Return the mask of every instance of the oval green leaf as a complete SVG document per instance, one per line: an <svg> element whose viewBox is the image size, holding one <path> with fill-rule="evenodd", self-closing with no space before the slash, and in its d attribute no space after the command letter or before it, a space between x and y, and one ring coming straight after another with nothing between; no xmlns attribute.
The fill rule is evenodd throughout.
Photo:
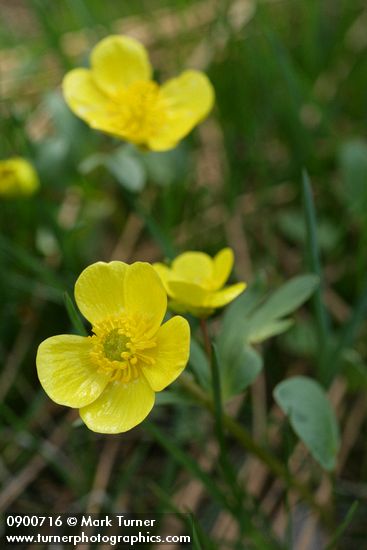
<svg viewBox="0 0 367 550"><path fill-rule="evenodd" d="M296 376L282 382L275 387L273 394L276 402L287 416L293 429L309 450L312 455L320 464L323 468L329 471L335 468L340 442L338 426L334 411L324 390L318 382L303 376Z"/></svg>

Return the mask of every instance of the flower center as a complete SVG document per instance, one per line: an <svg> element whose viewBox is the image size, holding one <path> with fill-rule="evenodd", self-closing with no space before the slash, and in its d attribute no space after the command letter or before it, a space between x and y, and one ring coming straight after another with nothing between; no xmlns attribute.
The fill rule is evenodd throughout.
<svg viewBox="0 0 367 550"><path fill-rule="evenodd" d="M129 341L128 337L116 328L109 332L105 338L103 342L103 348L105 357L111 361L121 361L122 354L128 350L126 346Z"/></svg>
<svg viewBox="0 0 367 550"><path fill-rule="evenodd" d="M115 119L115 123L121 128L127 139L138 144L143 144L160 129L166 118L163 99L161 98L159 86L154 81L139 81L134 83L117 95L114 99L116 103L116 110L113 115Z"/></svg>
<svg viewBox="0 0 367 550"><path fill-rule="evenodd" d="M109 318L99 323L93 327L93 333L92 340L94 345L91 354L92 358L96 364L99 371L108 374L111 381L115 380L119 380L125 383L138 377L142 366L147 365L151 365L155 363L155 359L149 354L149 350L155 347L156 343L154 338L147 338L145 335L149 326L148 322L143 318L122 316L117 318Z"/></svg>

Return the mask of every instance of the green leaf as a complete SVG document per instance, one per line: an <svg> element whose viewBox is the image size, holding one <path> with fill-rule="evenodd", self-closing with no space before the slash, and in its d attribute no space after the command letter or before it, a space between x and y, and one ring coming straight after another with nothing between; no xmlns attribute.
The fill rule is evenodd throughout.
<svg viewBox="0 0 367 550"><path fill-rule="evenodd" d="M253 284L226 308L223 319L221 334L226 333L232 333L241 321L251 313L259 303L261 299L260 285L257 283Z"/></svg>
<svg viewBox="0 0 367 550"><path fill-rule="evenodd" d="M65 102L62 96L59 92L51 92L46 95L44 99L45 109L52 119L54 128L56 134L68 139L69 142L75 145L78 145L78 138L80 133L78 130L82 129L83 127L79 120L74 115Z"/></svg>
<svg viewBox="0 0 367 550"><path fill-rule="evenodd" d="M311 320L306 319L299 322L292 327L287 334L283 337L281 341L285 349L292 354L307 357L315 356L317 352L317 337L315 325Z"/></svg>
<svg viewBox="0 0 367 550"><path fill-rule="evenodd" d="M258 343L271 337L286 331L293 323L291 319L281 320L282 317L294 311L312 295L318 285L319 280L317 276L310 274L295 277L286 283L277 290L250 316L246 329L246 338L249 343Z"/></svg>
<svg viewBox="0 0 367 550"><path fill-rule="evenodd" d="M175 183L184 181L187 175L189 169L188 162L188 156L184 147L181 145L169 151L159 152L145 152L139 153L141 160L145 167L149 178L156 184L166 187Z"/></svg>
<svg viewBox="0 0 367 550"><path fill-rule="evenodd" d="M49 175L60 169L63 170L70 153L70 146L68 141L62 136L52 136L42 141L37 151L37 169L43 174Z"/></svg>
<svg viewBox="0 0 367 550"><path fill-rule="evenodd" d="M90 172L103 165L126 190L133 192L139 192L144 188L146 181L146 171L141 158L137 152L129 146L123 145L112 152L108 154L101 153L97 153L89 156L82 161L79 166L80 171L85 174Z"/></svg>
<svg viewBox="0 0 367 550"><path fill-rule="evenodd" d="M256 378L261 371L263 364L261 356L247 343L247 332L249 320L249 316L259 302L261 296L258 285L254 285L233 302L226 311L224 317L221 331L217 338L216 342L221 366L221 387L224 401L240 393L250 385Z"/></svg>
<svg viewBox="0 0 367 550"><path fill-rule="evenodd" d="M219 348L219 352L222 370L221 375L221 386L223 399L226 400L240 393L254 382L254 381L260 373L263 367L263 360L259 353L250 346L242 345L241 349L234 347L230 348L224 356Z"/></svg>
<svg viewBox="0 0 367 550"><path fill-rule="evenodd" d="M97 168L104 165L105 164L106 156L104 153L96 153L91 155L90 155L84 159L83 160L79 165L79 169L82 174L88 174Z"/></svg>
<svg viewBox="0 0 367 550"><path fill-rule="evenodd" d="M326 394L321 385L312 379L302 376L296 376L282 382L275 387L273 394L277 403L287 416L293 429L309 450L314 458L327 470L334 470L336 463L336 459L340 443L338 424L333 410Z"/></svg>
<svg viewBox="0 0 367 550"><path fill-rule="evenodd" d="M250 344L259 343L271 337L288 330L293 323L292 319L280 319L284 316L292 312L311 296L318 284L319 278L311 273L293 278L272 294L268 299L259 306L260 296L258 288L251 288L236 300L228 309L225 315L222 330L217 339L217 344L223 372L222 381L223 399L227 399L241 392L256 379L263 367L263 361L259 354ZM206 368L202 366L202 371Z"/></svg>
<svg viewBox="0 0 367 550"><path fill-rule="evenodd" d="M145 170L140 160L134 155L130 149L125 146L122 146L106 157L104 163L106 167L110 172L125 189L134 192L138 192L142 190L145 184L146 176Z"/></svg>
<svg viewBox="0 0 367 550"><path fill-rule="evenodd" d="M240 353L247 340L247 333L249 316L261 300L261 294L257 284L253 285L235 300L226 310L224 316L220 333L217 339L217 344L220 354L225 358L227 351L230 355L234 347Z"/></svg>
<svg viewBox="0 0 367 550"><path fill-rule="evenodd" d="M209 391L211 387L210 372L210 367L208 359L204 351L200 345L193 339L191 339L190 346L190 355L189 364L200 386L205 390Z"/></svg>
<svg viewBox="0 0 367 550"><path fill-rule="evenodd" d="M293 325L294 321L291 319L286 319L284 320L275 320L261 326L257 327L255 326L250 332L248 336L248 341L253 344L260 343L265 340L269 338L280 334L286 331Z"/></svg>
<svg viewBox="0 0 367 550"><path fill-rule="evenodd" d="M279 319L293 312L301 306L305 301L309 299L319 285L319 277L313 274L306 274L295 277L288 281L272 294L260 308L256 311L252 317L251 324L261 326L263 323Z"/></svg>

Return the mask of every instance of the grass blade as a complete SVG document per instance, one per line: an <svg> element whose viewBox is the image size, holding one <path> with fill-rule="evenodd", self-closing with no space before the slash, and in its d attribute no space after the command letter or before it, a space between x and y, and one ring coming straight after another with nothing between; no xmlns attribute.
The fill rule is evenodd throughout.
<svg viewBox="0 0 367 550"><path fill-rule="evenodd" d="M325 549L326 550L333 550L337 548L337 544L344 533L350 524L354 517L356 513L359 506L359 502L355 501L351 506L348 511L343 521L334 534L331 540Z"/></svg>
<svg viewBox="0 0 367 550"><path fill-rule="evenodd" d="M326 361L326 350L329 339L329 321L326 309L322 299L322 281L323 281L319 247L317 237L317 225L316 216L310 181L307 172L303 170L303 198L304 210L307 232L307 246L309 269L320 278L320 285L316 290L313 297L313 301L317 327L319 350L319 378L322 384L328 385L332 376L329 365Z"/></svg>
<svg viewBox="0 0 367 550"><path fill-rule="evenodd" d="M64 291L64 301L67 312L73 327L77 334L84 336L88 336L87 331L82 321L74 303L67 291Z"/></svg>

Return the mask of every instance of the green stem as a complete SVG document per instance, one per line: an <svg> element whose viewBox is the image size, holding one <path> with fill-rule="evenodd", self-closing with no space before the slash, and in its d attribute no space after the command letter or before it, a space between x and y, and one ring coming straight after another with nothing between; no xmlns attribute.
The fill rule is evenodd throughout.
<svg viewBox="0 0 367 550"><path fill-rule="evenodd" d="M319 514L326 524L330 524L330 519L327 510L318 505L309 489L290 474L282 463L265 449L257 444L247 430L233 418L224 413L222 419L223 425L242 447L255 456L268 467L271 472L284 481L287 486L295 490L310 506L315 511ZM184 389L201 404L211 412L215 413L215 406L212 399L185 373L180 376L179 380Z"/></svg>
<svg viewBox="0 0 367 550"><path fill-rule="evenodd" d="M212 363L212 351L210 339L206 319L202 318L200 318L200 325L205 349L209 362L210 366Z"/></svg>
<svg viewBox="0 0 367 550"><path fill-rule="evenodd" d="M244 495L242 489L237 480L237 476L230 459L225 436L225 432L223 422L224 413L223 408L221 384L220 372L220 368L216 346L214 344L211 348L211 365L212 377L213 395L214 413L216 432L220 450L219 461L224 477L231 489L235 502L235 510L242 533L246 533L245 518L243 512L243 503Z"/></svg>

